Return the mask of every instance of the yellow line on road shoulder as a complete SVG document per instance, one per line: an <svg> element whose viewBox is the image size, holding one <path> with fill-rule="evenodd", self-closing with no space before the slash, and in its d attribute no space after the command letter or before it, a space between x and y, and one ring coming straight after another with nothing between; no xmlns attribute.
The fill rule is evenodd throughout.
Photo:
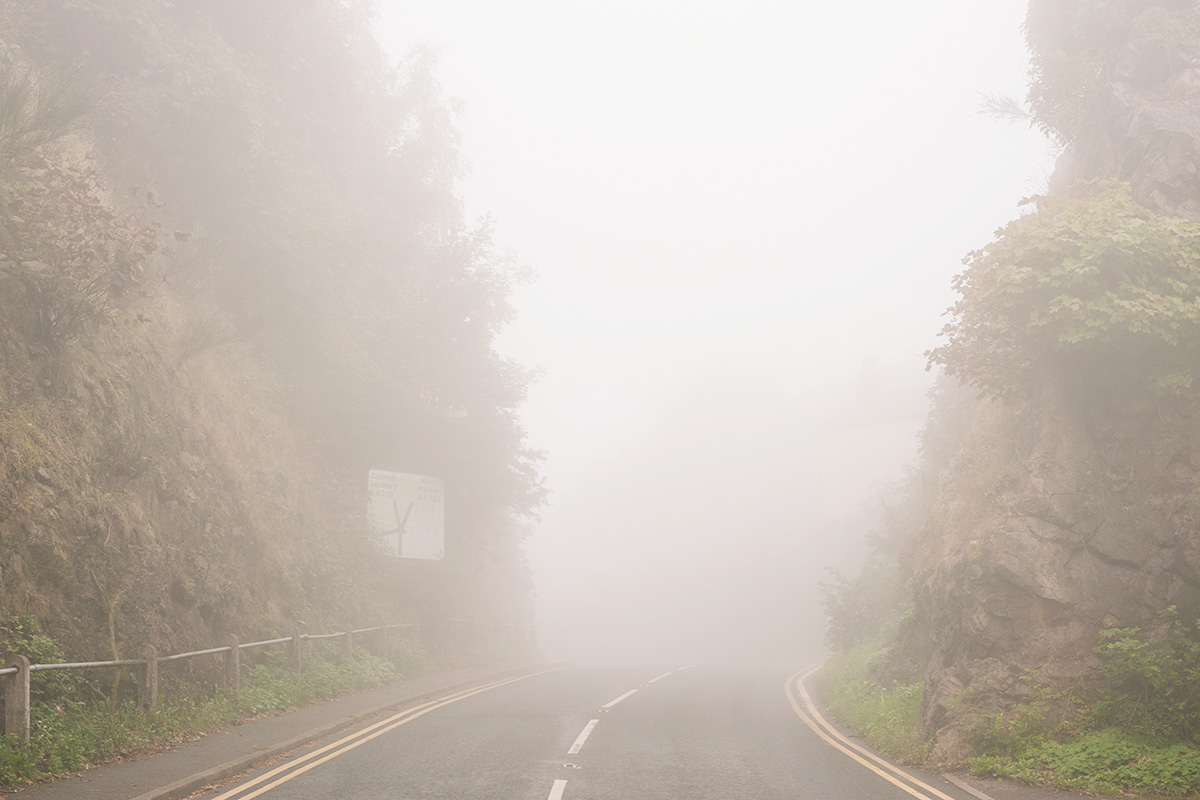
<svg viewBox="0 0 1200 800"><path fill-rule="evenodd" d="M930 796L913 787L920 787L941 800L955 800L949 796L926 784L897 766L862 748L845 738L817 712L813 703L802 683L803 679L816 672L819 667L811 667L797 672L787 679L784 689L790 704L797 715L824 741L878 775L919 800L933 800ZM795 695L796 688L801 694L807 709L802 708ZM881 766L871 763L868 758ZM909 781L911 786L902 781Z"/></svg>
<svg viewBox="0 0 1200 800"><path fill-rule="evenodd" d="M357 731L296 759L292 759L254 779L216 796L213 800L229 800L240 795L237 800L251 800L313 768L347 752L377 737L439 708L477 694L564 668L558 666L551 668L466 689L411 707L377 723ZM241 795L247 790L286 771L287 774L248 794ZM318 759L302 767L298 766L313 759Z"/></svg>

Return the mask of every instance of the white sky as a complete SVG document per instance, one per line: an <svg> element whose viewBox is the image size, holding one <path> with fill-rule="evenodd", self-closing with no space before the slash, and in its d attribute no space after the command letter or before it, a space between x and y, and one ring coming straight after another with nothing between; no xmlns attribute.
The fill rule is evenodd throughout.
<svg viewBox="0 0 1200 800"><path fill-rule="evenodd" d="M443 89L465 104L459 123L472 174L462 187L471 215L492 215L499 240L541 276L515 296L520 315L499 344L501 351L545 370L523 413L531 445L544 451L553 501L528 547L538 592L540 638L553 657L577 659L702 657L734 646L767 656L807 654L820 630L813 587L826 563L844 563L861 551L861 520L872 492L911 458L924 377L922 352L935 344L961 258L1017 213L1017 201L1042 189L1051 165L1049 146L1038 133L978 115L981 95L998 91L1025 96L1024 3L955 1L826 3L773 1L380 0L379 33L394 54L419 40L438 47ZM880 366L883 399L870 412L871 426L845 427L845 409L858 401L854 378L868 357ZM738 627L738 642L719 633Z"/></svg>

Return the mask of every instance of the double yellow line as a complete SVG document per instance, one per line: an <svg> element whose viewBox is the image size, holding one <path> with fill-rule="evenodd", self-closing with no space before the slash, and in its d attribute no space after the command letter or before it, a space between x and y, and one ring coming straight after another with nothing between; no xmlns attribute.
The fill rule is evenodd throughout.
<svg viewBox="0 0 1200 800"><path fill-rule="evenodd" d="M785 692L794 711L819 737L860 764L919 800L950 800L954 799L841 735L817 710L802 681L817 671L821 667L815 666L796 672L785 683Z"/></svg>
<svg viewBox="0 0 1200 800"><path fill-rule="evenodd" d="M289 761L259 776L217 796L212 800L251 800L290 780L359 746L439 708L480 693L562 668L555 667L470 688L414 706L300 757Z"/></svg>

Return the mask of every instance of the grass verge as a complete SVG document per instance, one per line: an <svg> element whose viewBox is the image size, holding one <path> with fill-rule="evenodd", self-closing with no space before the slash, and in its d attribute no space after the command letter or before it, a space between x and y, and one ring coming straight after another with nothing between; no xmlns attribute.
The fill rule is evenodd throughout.
<svg viewBox="0 0 1200 800"><path fill-rule="evenodd" d="M1057 717L1042 706L1059 698L1040 692L1035 684L1030 701L1009 709L1007 717L986 706L986 697L969 697L978 710L974 715L964 715L968 737L979 754L964 765L976 776L1012 779L1029 784L1097 795L1200 798L1200 746L1178 736L1150 735L1135 728L1130 721L1135 704L1111 690L1076 708L1067 721L1053 725ZM920 726L921 682L884 686L876 678L890 651L878 640L831 657L815 678L816 688L831 713L876 749L903 764L930 766L931 748ZM1125 725L1104 724L1114 718L1114 706Z"/></svg>
<svg viewBox="0 0 1200 800"><path fill-rule="evenodd" d="M364 652L356 652L354 662L343 665L326 658L309 658L304 672L297 676L281 666L258 665L248 669L237 697L224 689L202 699L172 698L165 692L155 718L149 718L132 700L113 704L73 702L54 704L38 701L31 705L30 741L25 747L11 737L0 738L0 787L28 783L60 774L83 770L92 765L154 750L241 720L303 706L314 701L385 684L402 676L393 662L382 660ZM404 653L404 660L411 668L419 658L419 654Z"/></svg>
<svg viewBox="0 0 1200 800"><path fill-rule="evenodd" d="M1184 743L1147 739L1128 734L1118 729L1110 728L1082 734L1070 742L1043 742L1015 755L980 755L969 762L972 773L980 776L1009 778L1035 785L1053 786L1093 794L1126 795L1134 793L1173 798L1200 798L1200 748Z"/></svg>
<svg viewBox="0 0 1200 800"><path fill-rule="evenodd" d="M927 762L930 752L930 743L926 740L920 725L921 682L882 685L873 677L880 660L886 657L888 650L877 641L831 657L814 679L817 691L831 713L860 736L871 746L903 764L918 765Z"/></svg>

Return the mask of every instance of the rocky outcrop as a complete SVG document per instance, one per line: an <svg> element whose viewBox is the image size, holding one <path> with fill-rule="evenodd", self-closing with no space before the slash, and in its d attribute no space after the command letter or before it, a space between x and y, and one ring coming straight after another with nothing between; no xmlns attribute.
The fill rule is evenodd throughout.
<svg viewBox="0 0 1200 800"><path fill-rule="evenodd" d="M1152 619L1166 607L1200 608L1200 408L1185 403L1145 406L1108 400L1081 409L1080 401L1049 387L1033 402L1020 408L996 405L985 422L978 425L968 451L986 454L987 466L959 465L947 479L927 527L906 558L914 572L910 584L928 637L924 724L935 733L940 757L951 761L965 754L958 718L970 710L957 701L969 686L984 679L1005 703L1020 702L1029 690L1028 675L1059 689L1088 684L1096 664L1093 652L1102 625L1134 626ZM1008 441L1008 450L991 445Z"/></svg>
<svg viewBox="0 0 1200 800"><path fill-rule="evenodd" d="M1029 675L1059 690L1088 684L1096 666L1094 651L1102 625L1141 626L1172 604L1190 612L1200 609L1200 402L1181 396L1165 398L1119 390L1119 382L1070 389L1061 376L1046 374L1041 393L1019 404L982 405L957 463L946 472L923 531L910 544L905 560L921 626L901 646L922 651L926 666L923 717L940 757L951 762L969 752L965 729L971 687L985 683L1002 705L1021 701L1029 693ZM1200 221L1200 59L1144 40L1128 44L1114 64L1105 94L1095 104L1095 125L1061 158L1051 189L1060 191L1081 178L1128 181L1138 202L1159 213Z"/></svg>
<svg viewBox="0 0 1200 800"><path fill-rule="evenodd" d="M1200 56L1171 50L1164 45L1143 40L1130 43L1122 50L1113 67L1104 95L1097 99L1093 114L1094 123L1061 158L1051 184L1051 191L1060 191L1079 179L1114 179L1130 183L1139 203L1162 213L1200 222Z"/></svg>

